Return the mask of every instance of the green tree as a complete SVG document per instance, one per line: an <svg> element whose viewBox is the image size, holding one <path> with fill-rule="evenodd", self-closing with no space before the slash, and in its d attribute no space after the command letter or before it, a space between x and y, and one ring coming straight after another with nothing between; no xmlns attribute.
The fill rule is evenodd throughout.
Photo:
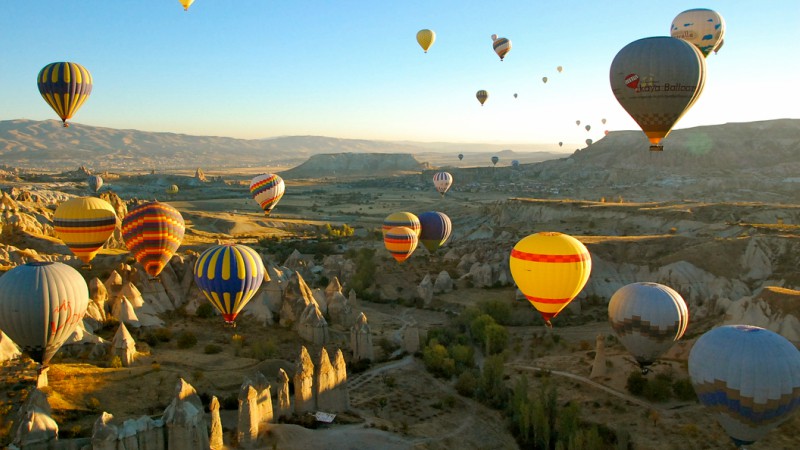
<svg viewBox="0 0 800 450"><path fill-rule="evenodd" d="M481 314L472 320L470 324L470 332L473 338L478 342L482 344L486 343L486 336L485 331L488 326L495 323L494 319L490 316L486 314Z"/></svg>
<svg viewBox="0 0 800 450"><path fill-rule="evenodd" d="M480 398L486 402L490 406L501 409L506 406L508 396L504 382L504 369L505 359L503 354L489 356L485 359L479 385Z"/></svg>
<svg viewBox="0 0 800 450"><path fill-rule="evenodd" d="M493 324L489 324L484 330L486 354L495 354L503 352L508 346L508 342L509 338L507 329L503 326L495 323Z"/></svg>

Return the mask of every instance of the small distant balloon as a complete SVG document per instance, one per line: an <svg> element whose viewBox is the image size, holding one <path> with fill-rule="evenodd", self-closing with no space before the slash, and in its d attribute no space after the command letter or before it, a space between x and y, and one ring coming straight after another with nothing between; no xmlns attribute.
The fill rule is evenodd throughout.
<svg viewBox="0 0 800 450"><path fill-rule="evenodd" d="M416 37L417 41L424 51L426 54L428 50L432 45L435 41L436 35L434 31L427 29L422 29L417 33Z"/></svg>
<svg viewBox="0 0 800 450"><path fill-rule="evenodd" d="M591 127L591 125L586 125L585 127L586 131L590 131Z"/></svg>
<svg viewBox="0 0 800 450"><path fill-rule="evenodd" d="M576 120L576 122L575 122L577 126L579 126L581 122L580 120Z"/></svg>
<svg viewBox="0 0 800 450"><path fill-rule="evenodd" d="M189 7L193 4L194 0L179 0L180 4L183 6L185 11L188 11Z"/></svg>
<svg viewBox="0 0 800 450"><path fill-rule="evenodd" d="M491 159L492 164L495 165L496 165L499 160L499 157L497 156L492 156Z"/></svg>
<svg viewBox="0 0 800 450"><path fill-rule="evenodd" d="M463 160L464 156L463 154L458 154L458 158L459 160Z"/></svg>
<svg viewBox="0 0 800 450"><path fill-rule="evenodd" d="M543 83L545 83L545 85L548 81L548 76L547 78L546 76L542 78Z"/></svg>
<svg viewBox="0 0 800 450"><path fill-rule="evenodd" d="M437 172L433 178L433 182L436 189L441 195L443 197L452 184L453 182L453 178L451 174L447 172Z"/></svg>
<svg viewBox="0 0 800 450"><path fill-rule="evenodd" d="M87 180L88 185L91 190L96 193L102 187L103 183L104 183L102 178L98 175L90 175Z"/></svg>
<svg viewBox="0 0 800 450"><path fill-rule="evenodd" d="M180 189L179 188L177 185L173 184L166 189L166 193L172 195L174 195L178 193Z"/></svg>
<svg viewBox="0 0 800 450"><path fill-rule="evenodd" d="M517 168L518 168L520 164L518 160L512 160L511 163L512 167Z"/></svg>
<svg viewBox="0 0 800 450"><path fill-rule="evenodd" d="M591 139L586 139L586 141L585 141L588 147L589 146L593 143L593 140Z"/></svg>
<svg viewBox="0 0 800 450"><path fill-rule="evenodd" d="M609 130L605 130L604 133L604 135L608 135L610 132Z"/></svg>
<svg viewBox="0 0 800 450"><path fill-rule="evenodd" d="M557 66L557 70L560 74L563 70L563 67L561 66Z"/></svg>
<svg viewBox="0 0 800 450"><path fill-rule="evenodd" d="M518 94L516 93L513 94L515 99L516 98L518 97Z"/></svg>
<svg viewBox="0 0 800 450"><path fill-rule="evenodd" d="M499 55L501 62L511 49L512 45L510 40L506 38L498 38L496 34L492 35L493 44L493 48L497 55Z"/></svg>
<svg viewBox="0 0 800 450"><path fill-rule="evenodd" d="M482 106L488 98L489 94L486 90L480 90L476 92L476 97Z"/></svg>
<svg viewBox="0 0 800 450"><path fill-rule="evenodd" d="M602 124L606 124L607 120L608 119L602 118L601 121Z"/></svg>
<svg viewBox="0 0 800 450"><path fill-rule="evenodd" d="M561 147L563 146L563 142L559 142L558 144L560 148Z"/></svg>

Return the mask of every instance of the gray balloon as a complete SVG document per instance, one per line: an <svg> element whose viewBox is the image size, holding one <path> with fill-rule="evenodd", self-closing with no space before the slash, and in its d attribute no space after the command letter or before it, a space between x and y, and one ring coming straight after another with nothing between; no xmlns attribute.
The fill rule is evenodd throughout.
<svg viewBox="0 0 800 450"><path fill-rule="evenodd" d="M706 68L704 57L694 45L680 39L669 37L651 37L634 41L626 46L615 56L610 69L610 83L612 91L619 102L643 130L651 142L651 150L661 150L660 141L666 137L677 122L691 107L704 88Z"/></svg>

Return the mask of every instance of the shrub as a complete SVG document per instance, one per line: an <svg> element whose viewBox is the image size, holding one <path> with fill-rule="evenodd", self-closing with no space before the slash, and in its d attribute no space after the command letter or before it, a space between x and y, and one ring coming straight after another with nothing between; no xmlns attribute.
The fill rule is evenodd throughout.
<svg viewBox="0 0 800 450"><path fill-rule="evenodd" d="M467 397L472 397L475 395L475 391L478 385L478 378L472 373L474 372L468 370L461 373L456 383L455 388L460 395Z"/></svg>
<svg viewBox="0 0 800 450"><path fill-rule="evenodd" d="M251 354L250 356L254 359L262 360L274 358L278 353L278 349L277 345L273 340L269 339L270 340L253 342L251 345Z"/></svg>
<svg viewBox="0 0 800 450"><path fill-rule="evenodd" d="M196 312L197 317L205 319L210 318L214 316L214 309L212 304L205 302L198 306Z"/></svg>
<svg viewBox="0 0 800 450"><path fill-rule="evenodd" d="M177 345L179 349L186 349L194 347L197 343L197 339L195 335L188 331L184 331L178 336L177 341Z"/></svg>
<svg viewBox="0 0 800 450"><path fill-rule="evenodd" d="M639 371L633 371L629 376L626 383L626 388L630 393L634 395L639 396L643 394L647 383L647 379L645 379Z"/></svg>
<svg viewBox="0 0 800 450"><path fill-rule="evenodd" d="M109 363L109 367L114 368L120 368L122 367L122 363L120 357L116 355L114 355L110 358Z"/></svg>
<svg viewBox="0 0 800 450"><path fill-rule="evenodd" d="M159 328L153 331L154 337L160 342L169 342L172 338L172 331L168 328Z"/></svg>
<svg viewBox="0 0 800 450"><path fill-rule="evenodd" d="M209 344L205 346L204 351L205 354L216 354L222 352L222 347L218 345L214 344Z"/></svg>
<svg viewBox="0 0 800 450"><path fill-rule="evenodd" d="M685 401L693 401L697 399L696 394L689 378L683 378L683 379L679 379L673 382L672 389L674 395L677 399Z"/></svg>

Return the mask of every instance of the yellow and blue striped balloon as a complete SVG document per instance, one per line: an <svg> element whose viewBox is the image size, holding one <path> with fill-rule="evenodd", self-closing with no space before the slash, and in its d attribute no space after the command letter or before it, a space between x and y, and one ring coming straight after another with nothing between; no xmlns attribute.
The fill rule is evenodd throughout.
<svg viewBox="0 0 800 450"><path fill-rule="evenodd" d="M107 201L94 197L76 197L61 203L54 212L53 221L55 235L64 242L74 255L81 259L85 264L89 264L100 249L115 230L117 222L117 217L114 208Z"/></svg>
<svg viewBox="0 0 800 450"><path fill-rule="evenodd" d="M37 77L37 83L39 91L45 101L49 104L62 120L63 126L68 127L66 120L71 118L75 112L79 109L88 98L91 93L93 84L92 76L86 68L74 62L55 62L47 65L40 71Z"/></svg>
<svg viewBox="0 0 800 450"><path fill-rule="evenodd" d="M421 225L418 217L412 213L408 212L395 212L385 218L382 227L382 234L385 236L390 229L397 227L406 227L414 231L417 236L419 236L421 229Z"/></svg>
<svg viewBox="0 0 800 450"><path fill-rule="evenodd" d="M194 267L194 278L196 283L205 296L222 315L227 324L233 324L238 314L256 293L265 278L269 282L261 256L254 250L247 246L236 244L224 244L211 247L201 254Z"/></svg>

